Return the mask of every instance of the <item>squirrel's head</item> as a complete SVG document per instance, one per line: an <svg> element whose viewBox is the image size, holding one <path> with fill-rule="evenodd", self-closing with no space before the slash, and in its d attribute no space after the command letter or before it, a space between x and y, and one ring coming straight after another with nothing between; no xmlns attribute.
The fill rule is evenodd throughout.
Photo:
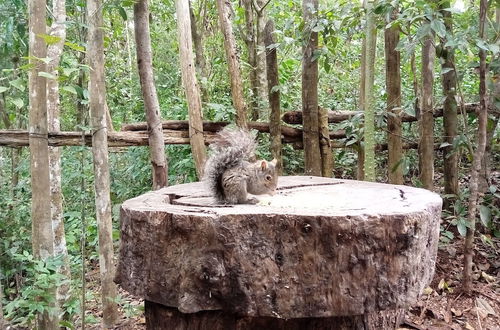
<svg viewBox="0 0 500 330"><path fill-rule="evenodd" d="M259 160L254 164L257 178L257 182L251 182L248 191L249 193L258 195L261 194L267 194L274 195L276 191L278 176L276 168L277 160L273 159L273 161Z"/></svg>

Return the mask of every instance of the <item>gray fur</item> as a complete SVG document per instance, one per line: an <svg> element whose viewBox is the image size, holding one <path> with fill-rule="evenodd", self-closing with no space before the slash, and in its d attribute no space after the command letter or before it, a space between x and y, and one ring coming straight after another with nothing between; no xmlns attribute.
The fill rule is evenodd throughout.
<svg viewBox="0 0 500 330"><path fill-rule="evenodd" d="M256 144L254 136L250 132L237 128L231 128L227 127L218 133L217 140L210 147L212 153L205 166L205 171L204 180L209 190L215 197L218 202L228 204L247 203L254 204L259 201L254 198L248 198L247 193L258 194L273 193L276 188L277 181L277 177L275 169L275 163L262 160L251 162L255 157Z"/></svg>

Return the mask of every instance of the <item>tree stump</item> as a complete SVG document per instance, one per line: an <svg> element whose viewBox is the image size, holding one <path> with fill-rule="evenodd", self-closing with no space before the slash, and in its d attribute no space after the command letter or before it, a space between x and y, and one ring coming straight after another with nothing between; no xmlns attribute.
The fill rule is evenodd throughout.
<svg viewBox="0 0 500 330"><path fill-rule="evenodd" d="M401 321L403 309L413 304L434 275L442 199L436 194L426 190L404 186L316 177L280 177L277 195L266 198L258 205L219 205L208 195L202 183L182 184L147 193L123 203L121 210L121 247L116 280L125 290L146 300L146 321L148 329L373 329L397 327Z"/></svg>

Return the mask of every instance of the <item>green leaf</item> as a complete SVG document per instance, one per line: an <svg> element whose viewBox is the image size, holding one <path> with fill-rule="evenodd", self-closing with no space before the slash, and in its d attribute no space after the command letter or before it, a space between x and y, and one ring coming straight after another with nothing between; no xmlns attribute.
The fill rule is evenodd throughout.
<svg viewBox="0 0 500 330"><path fill-rule="evenodd" d="M359 142L355 139L350 139L352 140L347 141L345 145L346 147L356 143L357 142Z"/></svg>
<svg viewBox="0 0 500 330"><path fill-rule="evenodd" d="M56 80L57 78L56 76L50 73L46 72L40 72L39 71L38 76L44 77L48 79Z"/></svg>
<svg viewBox="0 0 500 330"><path fill-rule="evenodd" d="M331 69L331 67L330 60L328 56L325 56L325 58L323 66L326 73L329 73Z"/></svg>
<svg viewBox="0 0 500 330"><path fill-rule="evenodd" d="M434 30L439 37L445 37L446 33L446 28L444 24L441 20L435 19L433 20L432 20L430 25L431 25L432 30Z"/></svg>
<svg viewBox="0 0 500 330"><path fill-rule="evenodd" d="M61 42L61 37L48 35L46 34L39 34L36 36L43 38L46 44L48 45L52 45L58 43L60 40Z"/></svg>
<svg viewBox="0 0 500 330"><path fill-rule="evenodd" d="M60 89L63 90L75 95L78 95L78 93L75 87L73 86L65 86Z"/></svg>
<svg viewBox="0 0 500 330"><path fill-rule="evenodd" d="M14 98L16 99L12 99L12 103L18 108L22 108L24 105L24 101L20 98Z"/></svg>
<svg viewBox="0 0 500 330"><path fill-rule="evenodd" d="M25 82L20 78L13 80L8 83L22 92L24 92L26 88L25 86Z"/></svg>
<svg viewBox="0 0 500 330"><path fill-rule="evenodd" d="M491 211L487 206L483 205L481 205L479 209L480 213L480 218L482 223L485 227L489 227L491 223Z"/></svg>
<svg viewBox="0 0 500 330"><path fill-rule="evenodd" d="M83 52L85 51L85 47L83 47L74 43L69 42L65 42L65 46L66 46L74 50L78 51Z"/></svg>
<svg viewBox="0 0 500 330"><path fill-rule="evenodd" d="M484 50L487 51L489 50L489 46L484 40L480 39L479 38L476 42L477 47L479 47L479 48Z"/></svg>
<svg viewBox="0 0 500 330"><path fill-rule="evenodd" d="M74 72L80 70L77 68L62 68L62 72L64 76L68 77Z"/></svg>
<svg viewBox="0 0 500 330"><path fill-rule="evenodd" d="M74 325L70 322L65 320L61 320L59 323L59 324L61 327L65 327L71 329L75 329Z"/></svg>
<svg viewBox="0 0 500 330"><path fill-rule="evenodd" d="M9 88L4 86L0 86L0 93L3 93L9 89Z"/></svg>
<svg viewBox="0 0 500 330"><path fill-rule="evenodd" d="M457 225L457 229L461 236L465 237L467 230L467 225L465 221L461 219L461 220L458 221Z"/></svg>
<svg viewBox="0 0 500 330"><path fill-rule="evenodd" d="M122 7L118 7L118 10L120 15L123 19L125 22L128 18L127 17L127 14L124 8Z"/></svg>
<svg viewBox="0 0 500 330"><path fill-rule="evenodd" d="M324 30L324 26L323 26L319 24L315 25L312 29L312 32L319 32Z"/></svg>
<svg viewBox="0 0 500 330"><path fill-rule="evenodd" d="M449 68L445 68L441 70L441 74L443 75L454 70L453 68L447 67Z"/></svg>
<svg viewBox="0 0 500 330"><path fill-rule="evenodd" d="M494 194L497 190L498 189L495 185L491 185L490 187L489 185L489 189L490 193Z"/></svg>
<svg viewBox="0 0 500 330"><path fill-rule="evenodd" d="M439 149L441 149L448 146L452 146L453 145L447 142L444 142L440 144Z"/></svg>
<svg viewBox="0 0 500 330"><path fill-rule="evenodd" d="M499 45L495 44L490 44L489 47L490 51L495 55L500 51L500 49Z"/></svg>

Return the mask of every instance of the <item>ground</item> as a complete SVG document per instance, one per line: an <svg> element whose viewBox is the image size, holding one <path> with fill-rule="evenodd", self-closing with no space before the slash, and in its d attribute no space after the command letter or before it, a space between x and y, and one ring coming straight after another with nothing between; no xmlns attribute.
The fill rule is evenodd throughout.
<svg viewBox="0 0 500 330"><path fill-rule="evenodd" d="M435 275L430 287L417 303L412 306L407 313L405 324L401 327L411 329L500 329L500 239L492 240L491 244L477 239L476 243L474 263L474 283L470 296L461 291L461 281L463 265L463 257L461 251L464 242L460 240L453 244L441 246L438 252L438 257Z"/></svg>
<svg viewBox="0 0 500 330"><path fill-rule="evenodd" d="M475 280L471 294L466 294L461 291L461 276L463 261L461 250L463 245L463 240L457 240L453 243L440 246L439 250L435 275L433 280L420 299L407 311L405 320L400 329L453 329L500 330L500 239L494 239L490 242L486 243L476 238L476 250L474 274ZM120 291L122 298L120 319L115 329L130 330L145 329L145 319L142 310L143 302L129 295L124 291ZM98 320L101 316L97 306L97 301L89 302L90 313ZM91 276L94 283L98 280L99 272L93 272ZM99 325L91 325L89 329L100 329ZM98 299L98 293L94 294Z"/></svg>

